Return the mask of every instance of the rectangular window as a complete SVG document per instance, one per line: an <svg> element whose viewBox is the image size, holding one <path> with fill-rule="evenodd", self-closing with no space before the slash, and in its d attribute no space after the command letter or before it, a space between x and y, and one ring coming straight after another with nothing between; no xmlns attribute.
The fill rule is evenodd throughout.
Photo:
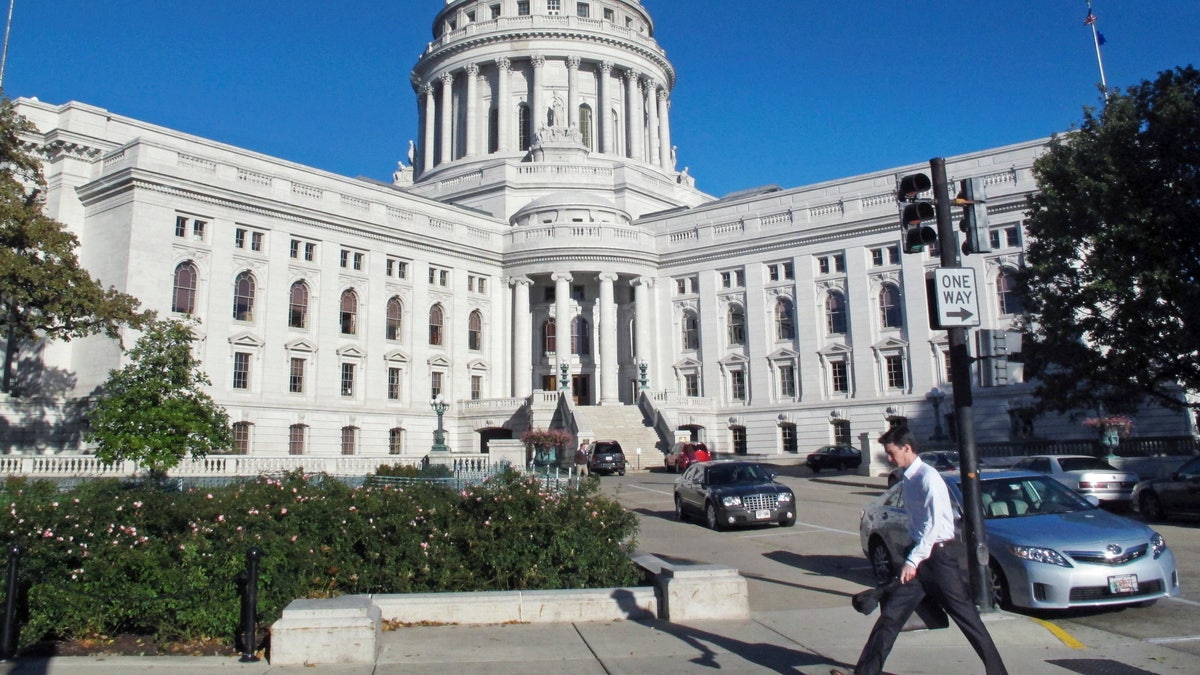
<svg viewBox="0 0 1200 675"><path fill-rule="evenodd" d="M890 355L885 358L887 384L889 388L896 389L900 389L905 386L904 367L902 355Z"/></svg>
<svg viewBox="0 0 1200 675"><path fill-rule="evenodd" d="M796 393L795 373L794 366L790 365L784 365L779 368L780 395L784 397L794 397Z"/></svg>
<svg viewBox="0 0 1200 675"><path fill-rule="evenodd" d="M341 363L341 396L346 397L350 397L354 396L355 364L351 363Z"/></svg>
<svg viewBox="0 0 1200 675"><path fill-rule="evenodd" d="M610 8L605 8L603 12L604 19L610 22L615 22L615 11Z"/></svg>
<svg viewBox="0 0 1200 675"><path fill-rule="evenodd" d="M952 376L951 359L949 350L942 350L942 358L945 374L944 382L948 383L952 383Z"/></svg>
<svg viewBox="0 0 1200 675"><path fill-rule="evenodd" d="M520 16L530 16L530 4L529 0L518 0L517 5L517 14Z"/></svg>
<svg viewBox="0 0 1200 675"><path fill-rule="evenodd" d="M206 224L204 221L194 220L192 224L192 237L194 240L203 241L205 237L205 230Z"/></svg>
<svg viewBox="0 0 1200 675"><path fill-rule="evenodd" d="M304 257L305 261L312 262L315 258L315 254L316 244L312 243L305 243L305 253Z"/></svg>
<svg viewBox="0 0 1200 675"><path fill-rule="evenodd" d="M246 230L238 227L235 231L235 248L241 249L245 247L246 236L247 232Z"/></svg>
<svg viewBox="0 0 1200 675"><path fill-rule="evenodd" d="M783 278L787 280L794 280L795 277L794 272L794 266L792 262L786 262L782 264L782 268Z"/></svg>
<svg viewBox="0 0 1200 675"><path fill-rule="evenodd" d="M388 277L393 277L399 279L408 279L408 262L394 258L388 258L386 262L386 272Z"/></svg>
<svg viewBox="0 0 1200 675"><path fill-rule="evenodd" d="M471 400L480 400L482 392L482 376L476 375L471 376Z"/></svg>
<svg viewBox="0 0 1200 675"><path fill-rule="evenodd" d="M731 428L734 454L747 454L748 449L746 428L743 426L735 426Z"/></svg>
<svg viewBox="0 0 1200 675"><path fill-rule="evenodd" d="M342 427L341 440L341 447L342 455L355 455L357 439L357 428L352 426Z"/></svg>
<svg viewBox="0 0 1200 675"><path fill-rule="evenodd" d="M399 400L401 393L401 368L391 367L388 370L387 398L390 400Z"/></svg>
<svg viewBox="0 0 1200 675"><path fill-rule="evenodd" d="M590 18L590 6L588 3L580 2L577 5L577 16L581 18Z"/></svg>
<svg viewBox="0 0 1200 675"><path fill-rule="evenodd" d="M294 393L304 393L305 358L292 358L290 361L289 388L289 392Z"/></svg>
<svg viewBox="0 0 1200 675"><path fill-rule="evenodd" d="M872 261L872 267L878 267L885 265L884 249L880 248L870 250Z"/></svg>
<svg viewBox="0 0 1200 675"><path fill-rule="evenodd" d="M892 245L887 248L888 258L888 263L891 265L896 265L900 264L900 250L898 246Z"/></svg>
<svg viewBox="0 0 1200 675"><path fill-rule="evenodd" d="M348 268L349 264L350 251L343 249L340 252L339 264L342 269Z"/></svg>
<svg viewBox="0 0 1200 675"><path fill-rule="evenodd" d="M685 382L685 389L687 397L696 397L700 396L699 378L697 374L688 374L684 376Z"/></svg>
<svg viewBox="0 0 1200 675"><path fill-rule="evenodd" d="M845 257L841 254L832 256L834 272L841 273L845 273Z"/></svg>
<svg viewBox="0 0 1200 675"><path fill-rule="evenodd" d="M558 15L561 11L561 0L546 0L547 13L551 15Z"/></svg>
<svg viewBox="0 0 1200 675"><path fill-rule="evenodd" d="M848 382L848 373L846 361L835 361L830 364L831 380L831 388L833 392L840 393L845 393L849 391Z"/></svg>
<svg viewBox="0 0 1200 675"><path fill-rule="evenodd" d="M241 455L247 455L250 449L250 436L251 424L244 422L234 423L232 429L233 431L234 443L233 447L234 453Z"/></svg>
<svg viewBox="0 0 1200 675"><path fill-rule="evenodd" d="M353 255L353 269L357 271L361 271L364 266L364 261L365 257L363 253L355 252Z"/></svg>
<svg viewBox="0 0 1200 675"><path fill-rule="evenodd" d="M295 424L290 426L289 433L289 455L303 455L305 450L305 439L306 425Z"/></svg>
<svg viewBox="0 0 1200 675"><path fill-rule="evenodd" d="M818 268L819 274L825 275L830 273L830 261L829 257L824 256L817 258L818 264Z"/></svg>
<svg viewBox="0 0 1200 675"><path fill-rule="evenodd" d="M687 287L685 279L676 279L677 288L676 286L677 295L683 295L687 293Z"/></svg>
<svg viewBox="0 0 1200 675"><path fill-rule="evenodd" d="M233 388L243 390L248 389L249 383L249 376L250 354L246 352L235 352L234 357L233 379L232 384Z"/></svg>
<svg viewBox="0 0 1200 675"><path fill-rule="evenodd" d="M732 288L733 284L731 272L726 271L720 273L722 286L724 288Z"/></svg>
<svg viewBox="0 0 1200 675"><path fill-rule="evenodd" d="M441 270L439 277L439 285L446 288L449 284L449 272L445 270Z"/></svg>
<svg viewBox="0 0 1200 675"><path fill-rule="evenodd" d="M295 239L291 239L289 247L289 254L290 258L295 259L299 259L300 246L301 242Z"/></svg>
<svg viewBox="0 0 1200 675"><path fill-rule="evenodd" d="M187 218L183 216L176 216L175 236L181 238L186 237L187 229Z"/></svg>
<svg viewBox="0 0 1200 675"><path fill-rule="evenodd" d="M796 425L792 424L780 424L782 448L784 452L794 453L798 452L797 436L796 431Z"/></svg>
<svg viewBox="0 0 1200 675"><path fill-rule="evenodd" d="M840 445L852 445L851 438L850 421L842 419L837 419L832 422L833 430L834 443Z"/></svg>
<svg viewBox="0 0 1200 675"><path fill-rule="evenodd" d="M388 449L388 453L391 455L398 455L402 454L403 440L403 429L397 427L389 430Z"/></svg>
<svg viewBox="0 0 1200 675"><path fill-rule="evenodd" d="M498 19L501 14L501 5L497 4L490 6L491 18L494 19Z"/></svg>
<svg viewBox="0 0 1200 675"><path fill-rule="evenodd" d="M584 302L586 299L584 287L581 285L573 285L571 288L571 298L576 301L580 302Z"/></svg>
<svg viewBox="0 0 1200 675"><path fill-rule="evenodd" d="M768 266L768 277L769 281L780 281L780 265L773 264Z"/></svg>
<svg viewBox="0 0 1200 675"><path fill-rule="evenodd" d="M251 251L261 251L263 247L264 235L262 232L251 232Z"/></svg>
<svg viewBox="0 0 1200 675"><path fill-rule="evenodd" d="M439 372L431 372L431 389L430 398L433 399L442 394L443 382L443 373Z"/></svg>
<svg viewBox="0 0 1200 675"><path fill-rule="evenodd" d="M745 373L740 370L731 371L731 396L733 400L740 400L744 401L746 397L745 384Z"/></svg>

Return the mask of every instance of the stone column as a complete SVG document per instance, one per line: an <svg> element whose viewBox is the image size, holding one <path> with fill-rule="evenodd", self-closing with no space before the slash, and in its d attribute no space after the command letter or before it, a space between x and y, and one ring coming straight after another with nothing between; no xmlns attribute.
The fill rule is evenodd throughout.
<svg viewBox="0 0 1200 675"><path fill-rule="evenodd" d="M512 288L513 322L512 355L512 395L521 398L529 396L533 389L531 355L533 350L532 317L530 310L530 296L532 280L524 276L509 278L509 284Z"/></svg>
<svg viewBox="0 0 1200 675"><path fill-rule="evenodd" d="M473 156L478 153L479 123L477 96L477 83L479 72L479 66L473 63L466 66L466 132L464 156Z"/></svg>
<svg viewBox="0 0 1200 675"><path fill-rule="evenodd" d="M626 157L637 160L642 159L642 135L644 131L642 100L639 74L631 70L627 70L624 75L626 84L627 110L626 126L628 142Z"/></svg>
<svg viewBox="0 0 1200 675"><path fill-rule="evenodd" d="M582 60L576 56L572 56L567 58L568 76L568 100L567 123L570 128L579 128L579 123L580 91L579 90L579 67Z"/></svg>
<svg viewBox="0 0 1200 675"><path fill-rule="evenodd" d="M442 88L440 110L441 115L440 124L441 133L440 146L440 163L452 162L453 102L452 96L454 75L447 72L441 75Z"/></svg>
<svg viewBox="0 0 1200 675"><path fill-rule="evenodd" d="M648 120L649 146L646 150L645 157L647 162L656 165L660 163L659 146L659 121L658 117L657 92L658 88L657 83L652 80L647 80L646 87Z"/></svg>
<svg viewBox="0 0 1200 675"><path fill-rule="evenodd" d="M598 321L600 349L599 397L601 405L620 404L616 314L616 307L614 301L614 283L619 277L614 273L607 272L597 275L600 283Z"/></svg>
<svg viewBox="0 0 1200 675"><path fill-rule="evenodd" d="M533 73L530 97L531 143L541 126L545 125L546 121L545 108L543 98L543 68L545 64L545 57L541 55L534 55L531 60Z"/></svg>
<svg viewBox="0 0 1200 675"><path fill-rule="evenodd" d="M571 304L570 285L573 278L570 273L554 273L551 278L555 283L556 360L556 364L569 363L571 356ZM555 376L557 382L560 373L556 371Z"/></svg>
<svg viewBox="0 0 1200 675"><path fill-rule="evenodd" d="M497 150L502 153L507 152L511 146L511 128L513 111L511 104L510 84L511 78L511 60L507 57L499 57L495 59L497 70L497 92L495 101L497 109Z"/></svg>
<svg viewBox="0 0 1200 675"><path fill-rule="evenodd" d="M639 277L631 282L634 289L635 315L635 361L649 361L653 355L651 345L651 300L650 291L653 285L653 279L649 277Z"/></svg>
<svg viewBox="0 0 1200 675"><path fill-rule="evenodd" d="M668 93L664 88L657 91L657 102L659 109L659 123L660 129L659 133L660 145L660 163L663 168L669 171L676 170L672 150L669 116L669 110L670 106Z"/></svg>
<svg viewBox="0 0 1200 675"><path fill-rule="evenodd" d="M602 153L609 154L614 152L613 142L615 131L613 127L611 107L612 109L611 74L614 64L608 61L604 61L600 65L598 73L598 86L600 101L596 117L600 138L600 148Z"/></svg>
<svg viewBox="0 0 1200 675"><path fill-rule="evenodd" d="M436 101L434 95L434 89L432 83L426 83L422 88L425 98L425 119L423 149L423 158L422 173L427 172L435 167L435 146L437 117L436 116Z"/></svg>

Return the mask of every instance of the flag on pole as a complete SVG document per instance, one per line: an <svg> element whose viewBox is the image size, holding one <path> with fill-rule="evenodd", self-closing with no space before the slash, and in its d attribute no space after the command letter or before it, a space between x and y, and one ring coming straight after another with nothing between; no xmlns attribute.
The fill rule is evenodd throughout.
<svg viewBox="0 0 1200 675"><path fill-rule="evenodd" d="M1102 32L1097 31L1097 41L1098 45L1105 45L1107 41Z"/></svg>
<svg viewBox="0 0 1200 675"><path fill-rule="evenodd" d="M1088 13L1083 23L1086 26L1090 26L1096 23L1096 17L1089 7Z"/></svg>

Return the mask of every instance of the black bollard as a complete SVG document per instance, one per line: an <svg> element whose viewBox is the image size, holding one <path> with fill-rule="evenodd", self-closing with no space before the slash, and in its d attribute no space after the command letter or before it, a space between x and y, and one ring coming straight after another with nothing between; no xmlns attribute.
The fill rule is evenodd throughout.
<svg viewBox="0 0 1200 675"><path fill-rule="evenodd" d="M8 548L8 574L7 578L5 610L2 635L0 635L0 661L7 661L15 655L16 612L17 606L19 562L25 550L19 543L11 543Z"/></svg>
<svg viewBox="0 0 1200 675"><path fill-rule="evenodd" d="M244 663L255 662L259 660L255 655L256 635L256 616L258 573L258 562L264 555L263 551L256 546L248 549L246 555L247 560L246 579L246 584L244 589L242 611L243 652L239 661Z"/></svg>

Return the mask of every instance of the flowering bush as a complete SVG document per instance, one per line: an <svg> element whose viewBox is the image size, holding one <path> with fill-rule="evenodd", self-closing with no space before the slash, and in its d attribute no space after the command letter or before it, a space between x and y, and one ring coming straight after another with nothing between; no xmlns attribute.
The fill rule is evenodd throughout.
<svg viewBox="0 0 1200 675"><path fill-rule="evenodd" d="M1101 431L1110 428L1116 429L1120 438L1126 438L1130 436L1134 428L1134 424L1132 419L1126 416L1119 415L1090 417L1083 420L1083 425Z"/></svg>
<svg viewBox="0 0 1200 675"><path fill-rule="evenodd" d="M260 547L258 606L260 626L269 626L291 600L346 594L537 589L626 586L637 582L639 574L629 558L637 528L636 517L602 495L591 481L562 494L545 494L536 480L509 471L478 487L460 492L434 485L354 489L336 480L298 473L220 488L169 493L152 486L129 486L114 480L93 481L64 494L51 483L9 479L2 494L8 506L0 516L0 530L27 549L20 563L24 606L21 645L54 638L72 639L126 633L152 635L161 640L233 636L239 631L241 580L249 547Z"/></svg>
<svg viewBox="0 0 1200 675"><path fill-rule="evenodd" d="M525 431L521 436L521 441L527 445L531 445L537 448L564 448L569 446L573 441L573 436L567 431L563 429L539 429L535 428Z"/></svg>

